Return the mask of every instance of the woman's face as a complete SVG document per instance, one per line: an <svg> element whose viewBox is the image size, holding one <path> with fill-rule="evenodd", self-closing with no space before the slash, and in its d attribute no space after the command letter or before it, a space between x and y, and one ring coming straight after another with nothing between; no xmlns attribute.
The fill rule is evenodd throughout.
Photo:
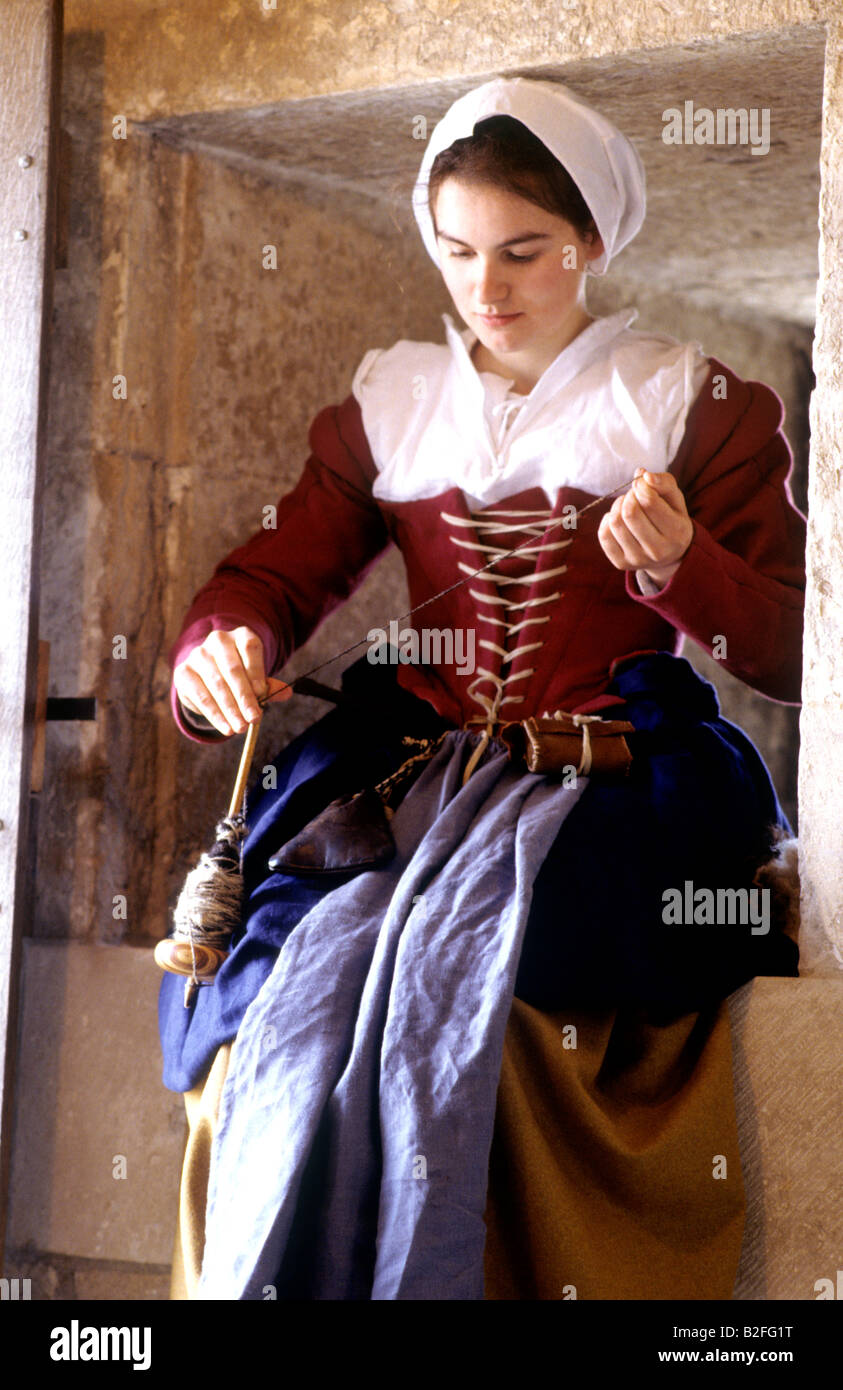
<svg viewBox="0 0 843 1390"><path fill-rule="evenodd" d="M465 182L452 175L441 184L435 204L434 217L443 277L459 314L486 350L483 360L530 385L590 320L585 311L584 273L587 262L601 255L603 248L599 236L591 243L581 238L569 222L513 193L493 185Z"/></svg>

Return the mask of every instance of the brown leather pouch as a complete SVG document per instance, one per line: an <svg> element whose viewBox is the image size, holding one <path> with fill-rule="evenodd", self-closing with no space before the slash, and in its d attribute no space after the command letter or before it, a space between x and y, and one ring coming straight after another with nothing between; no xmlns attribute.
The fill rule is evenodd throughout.
<svg viewBox="0 0 843 1390"><path fill-rule="evenodd" d="M400 788L402 796L440 746L446 735L447 729L436 737L405 736L403 743L421 750L406 759L396 770L375 786L335 799L294 837L279 848L267 862L271 871L300 876L355 874L387 864L395 857L396 847L389 823L394 807L391 800Z"/></svg>
<svg viewBox="0 0 843 1390"><path fill-rule="evenodd" d="M367 789L353 795L345 795L332 802L297 835L278 849L268 861L270 871L296 875L341 875L378 867L394 858L396 850L384 805L376 791Z"/></svg>
<svg viewBox="0 0 843 1390"><path fill-rule="evenodd" d="M582 775L611 778L626 776L633 759L624 734L635 732L635 726L628 721L591 718L589 722L577 724L570 713L560 712L551 718L532 718L505 726L499 735L510 749L510 757L523 760L529 771L549 775L560 775L571 766Z"/></svg>

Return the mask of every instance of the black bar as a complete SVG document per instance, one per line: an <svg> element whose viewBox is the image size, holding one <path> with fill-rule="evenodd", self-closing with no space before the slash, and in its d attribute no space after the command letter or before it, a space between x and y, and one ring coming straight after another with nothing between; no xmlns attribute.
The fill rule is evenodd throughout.
<svg viewBox="0 0 843 1390"><path fill-rule="evenodd" d="M46 721L92 721L96 719L96 697L69 698L49 697L46 702Z"/></svg>
<svg viewBox="0 0 843 1390"><path fill-rule="evenodd" d="M306 677L302 677L291 683L294 690L299 694L312 696L339 704L344 702L349 698L345 692L335 690L311 679Z"/></svg>

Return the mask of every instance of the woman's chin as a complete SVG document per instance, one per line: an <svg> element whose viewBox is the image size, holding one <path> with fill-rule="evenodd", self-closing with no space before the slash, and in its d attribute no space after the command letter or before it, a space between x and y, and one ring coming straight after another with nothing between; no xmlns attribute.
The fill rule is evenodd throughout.
<svg viewBox="0 0 843 1390"><path fill-rule="evenodd" d="M522 352L530 346L529 333L524 330L520 316L512 325L499 328L493 328L475 320L469 325L483 349L499 361L505 360L508 355L517 352Z"/></svg>

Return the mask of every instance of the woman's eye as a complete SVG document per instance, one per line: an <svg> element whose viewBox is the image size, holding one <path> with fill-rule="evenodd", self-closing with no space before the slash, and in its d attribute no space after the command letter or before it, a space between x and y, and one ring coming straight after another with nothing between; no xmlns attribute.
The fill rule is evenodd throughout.
<svg viewBox="0 0 843 1390"><path fill-rule="evenodd" d="M511 262L520 263L526 263L534 261L537 257L539 253L533 253L526 255L520 255L507 251L504 254L506 259ZM448 252L449 258L456 259L467 259L475 254L469 250L459 251L452 250Z"/></svg>

